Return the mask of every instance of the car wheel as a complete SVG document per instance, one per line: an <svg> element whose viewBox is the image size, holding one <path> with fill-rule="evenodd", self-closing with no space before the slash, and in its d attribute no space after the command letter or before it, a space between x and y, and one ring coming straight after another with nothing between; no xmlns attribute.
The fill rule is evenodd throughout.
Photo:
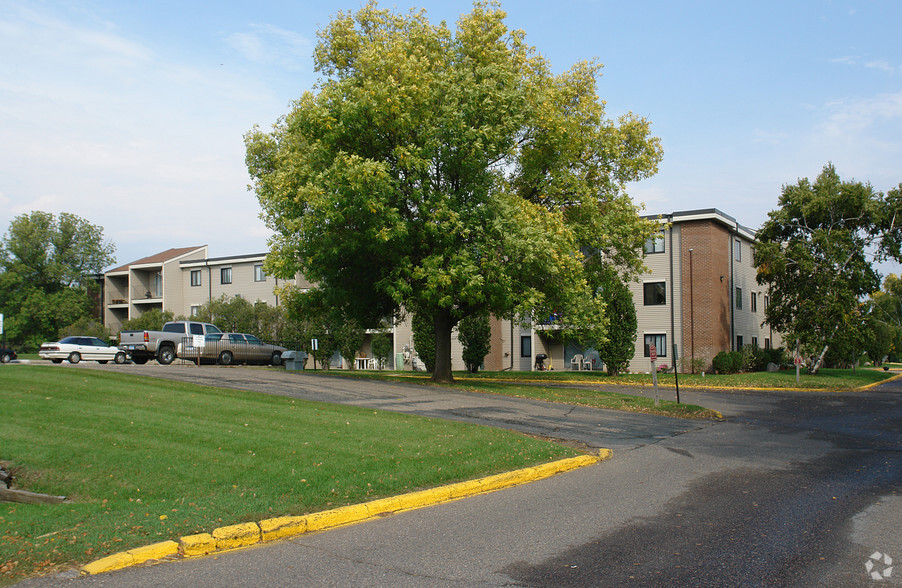
<svg viewBox="0 0 902 588"><path fill-rule="evenodd" d="M127 362L126 354L122 352L120 352L115 355L114 362L117 364L123 364Z"/></svg>
<svg viewBox="0 0 902 588"><path fill-rule="evenodd" d="M165 346L160 349L158 353L157 358L158 363L164 365L170 365L175 358L175 352L173 348L169 346Z"/></svg>
<svg viewBox="0 0 902 588"><path fill-rule="evenodd" d="M281 355L279 352L275 352L272 354L271 361L271 365L274 366L279 366L281 363Z"/></svg>
<svg viewBox="0 0 902 588"><path fill-rule="evenodd" d="M7 353L3 353L0 357L0 362L5 363L9 363L12 359L12 358L11 354Z"/></svg>
<svg viewBox="0 0 902 588"><path fill-rule="evenodd" d="M76 364L80 362L81 358L81 357L80 353L76 352L72 352L68 357L68 361L72 364Z"/></svg>
<svg viewBox="0 0 902 588"><path fill-rule="evenodd" d="M62 363L63 359L51 359L52 362L56 364L58 364Z"/></svg>
<svg viewBox="0 0 902 588"><path fill-rule="evenodd" d="M232 365L234 358L232 353L228 351L222 351L219 356L218 361L220 365Z"/></svg>

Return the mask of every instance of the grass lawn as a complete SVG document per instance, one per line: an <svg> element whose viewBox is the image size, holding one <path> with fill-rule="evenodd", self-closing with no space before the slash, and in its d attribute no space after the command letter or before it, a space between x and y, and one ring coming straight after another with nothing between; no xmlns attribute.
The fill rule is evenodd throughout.
<svg viewBox="0 0 902 588"><path fill-rule="evenodd" d="M851 369L821 369L817 375L809 375L803 371L797 384L794 370L785 370L777 372L759 372L721 375L717 374L678 374L680 388L753 389L765 389L847 391L883 381L900 373L871 368L857 368L854 374ZM602 371L545 371L541 372L481 372L474 374L459 371L454 374L458 386L464 383L475 388L489 382L502 382L539 384L546 382L562 385L569 383L585 385L612 386L652 386L652 376L648 374L625 374L617 376L608 376ZM358 372L334 371L333 374L399 379L406 381L417 380L427 381L430 374L403 372ZM658 386L675 387L675 374L658 373Z"/></svg>
<svg viewBox="0 0 902 588"><path fill-rule="evenodd" d="M10 366L0 369L4 420L0 435L0 457L14 473L17 488L69 497L71 503L51 505L0 504L0 585L128 549L232 524L289 514L302 514L533 465L579 454L575 450L502 430L360 408L323 404L114 373L47 366Z"/></svg>

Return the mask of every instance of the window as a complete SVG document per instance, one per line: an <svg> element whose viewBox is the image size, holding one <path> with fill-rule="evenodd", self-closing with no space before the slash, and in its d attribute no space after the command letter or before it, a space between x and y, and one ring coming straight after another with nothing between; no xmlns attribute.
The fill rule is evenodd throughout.
<svg viewBox="0 0 902 588"><path fill-rule="evenodd" d="M666 288L664 282L643 283L644 293L644 305L662 305L666 304Z"/></svg>
<svg viewBox="0 0 902 588"><path fill-rule="evenodd" d="M254 282L261 282L266 280L266 274L264 273L262 264L255 264L254 267Z"/></svg>
<svg viewBox="0 0 902 588"><path fill-rule="evenodd" d="M190 284L192 287L197 286L202 286L201 270L191 270L190 275Z"/></svg>
<svg viewBox="0 0 902 588"><path fill-rule="evenodd" d="M757 295L754 291L751 294L751 301L750 299L751 304L750 308L751 312L756 313L757 311Z"/></svg>
<svg viewBox="0 0 902 588"><path fill-rule="evenodd" d="M741 350L743 346L743 336L741 335L737 335L736 338L736 350Z"/></svg>
<svg viewBox="0 0 902 588"><path fill-rule="evenodd" d="M735 301L736 307L737 309L741 309L743 308L742 303L742 289L738 287L736 288L735 289Z"/></svg>
<svg viewBox="0 0 902 588"><path fill-rule="evenodd" d="M758 341L757 337L752 337L752 340L751 345L755 348L757 349L758 347Z"/></svg>
<svg viewBox="0 0 902 588"><path fill-rule="evenodd" d="M771 347L771 341L769 338L765 338L764 342L764 348L766 349L770 349Z"/></svg>
<svg viewBox="0 0 902 588"><path fill-rule="evenodd" d="M765 295L764 298L764 308L765 312L768 310L770 301L769 296Z"/></svg>
<svg viewBox="0 0 902 588"><path fill-rule="evenodd" d="M531 357L532 353L531 348L532 338L528 335L524 336L521 336L521 357Z"/></svg>
<svg viewBox="0 0 902 588"><path fill-rule="evenodd" d="M232 284L232 267L225 267L221 269L221 284Z"/></svg>
<svg viewBox="0 0 902 588"><path fill-rule="evenodd" d="M646 334L644 337L644 357L650 357L650 346L654 345L656 349L657 357L666 357L666 334Z"/></svg>
<svg viewBox="0 0 902 588"><path fill-rule="evenodd" d="M193 317L197 316L199 312L200 306L198 305L192 305L190 308L190 316Z"/></svg>
<svg viewBox="0 0 902 588"><path fill-rule="evenodd" d="M645 243L645 248L644 250L646 254L657 253L665 253L665 245L663 232L658 234L648 239Z"/></svg>
<svg viewBox="0 0 902 588"><path fill-rule="evenodd" d="M734 242L734 257L736 261L741 261L741 243L740 239L736 238Z"/></svg>

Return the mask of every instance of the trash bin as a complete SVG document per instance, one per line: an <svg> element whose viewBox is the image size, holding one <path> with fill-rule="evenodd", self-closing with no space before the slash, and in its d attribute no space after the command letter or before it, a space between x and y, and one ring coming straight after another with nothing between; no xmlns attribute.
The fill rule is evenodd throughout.
<svg viewBox="0 0 902 588"><path fill-rule="evenodd" d="M546 367L543 362L548 358L548 354L536 354L534 369L537 371L546 371Z"/></svg>
<svg viewBox="0 0 902 588"><path fill-rule="evenodd" d="M282 359L285 365L285 369L293 371L303 370L308 355L302 351L296 351L290 350L282 353Z"/></svg>

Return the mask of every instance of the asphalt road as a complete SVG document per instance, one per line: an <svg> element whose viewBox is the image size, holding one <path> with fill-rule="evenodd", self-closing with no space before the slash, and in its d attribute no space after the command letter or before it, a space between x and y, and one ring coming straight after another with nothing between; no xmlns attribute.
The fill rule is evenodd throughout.
<svg viewBox="0 0 902 588"><path fill-rule="evenodd" d="M871 391L845 394L683 391L683 400L722 411L724 422L696 422L465 393L427 387L377 383L246 368L151 366L96 366L175 379L196 379L222 386L483 423L614 450L613 460L532 484L249 549L83 578L60 576L28 582L27 586L606 586L901 586L902 568L888 572L886 559L870 560L878 552L902 563L902 383L891 383ZM889 574L878 582L869 573Z"/></svg>

